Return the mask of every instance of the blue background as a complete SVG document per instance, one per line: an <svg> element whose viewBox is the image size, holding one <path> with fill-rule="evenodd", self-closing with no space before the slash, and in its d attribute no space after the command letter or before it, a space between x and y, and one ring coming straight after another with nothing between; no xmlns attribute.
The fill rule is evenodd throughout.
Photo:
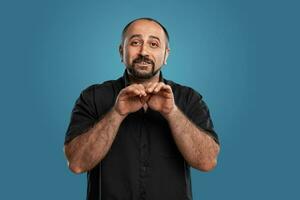
<svg viewBox="0 0 300 200"><path fill-rule="evenodd" d="M0 191L0 199L86 199L86 175L74 175L68 170L63 152L63 142L72 107L81 90L92 84L118 78L122 74L124 69L118 54L118 46L122 29L131 19L145 16L156 18L167 27L170 35L171 53L168 62L163 71L165 77L194 88L202 94L210 109L213 120L221 141L222 147L217 168L209 173L192 170L193 193L195 199L230 199L234 200L271 199L300 199L299 190L299 106L299 50L300 44L299 11L300 7L298 1L271 1L263 0L241 1L235 0L183 1L159 0L145 1L100 1L26 0L0 1L0 44L1 88Z"/></svg>

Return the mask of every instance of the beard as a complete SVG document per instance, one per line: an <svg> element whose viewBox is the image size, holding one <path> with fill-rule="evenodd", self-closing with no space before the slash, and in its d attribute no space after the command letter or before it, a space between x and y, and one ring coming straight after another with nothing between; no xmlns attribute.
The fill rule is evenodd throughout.
<svg viewBox="0 0 300 200"><path fill-rule="evenodd" d="M141 56L141 54L138 58L134 59L131 65L127 67L128 73L136 79L143 80L149 79L155 76L160 70L160 68L159 67L156 71L155 68L155 63L150 59L144 56ZM149 65L150 65L151 69L150 71L146 71L138 69L138 66L135 65L139 64L143 63L143 62Z"/></svg>

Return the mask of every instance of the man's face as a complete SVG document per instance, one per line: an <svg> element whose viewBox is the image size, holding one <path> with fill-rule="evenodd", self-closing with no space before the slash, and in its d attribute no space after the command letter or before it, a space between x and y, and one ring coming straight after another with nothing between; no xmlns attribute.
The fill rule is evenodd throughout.
<svg viewBox="0 0 300 200"><path fill-rule="evenodd" d="M123 62L131 75L138 79L148 79L154 76L166 62L169 53L169 49L167 46L167 39L163 30L159 25L154 22L146 20L139 20L130 25L125 33L123 45L120 46L120 52Z"/></svg>

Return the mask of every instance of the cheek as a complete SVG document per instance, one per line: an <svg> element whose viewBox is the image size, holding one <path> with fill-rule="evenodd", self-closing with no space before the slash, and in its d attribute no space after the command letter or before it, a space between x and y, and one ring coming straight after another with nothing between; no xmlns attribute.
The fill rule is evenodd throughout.
<svg viewBox="0 0 300 200"><path fill-rule="evenodd" d="M130 54L131 56L130 52L126 51L124 54L124 58L127 63L129 62L130 63L131 58Z"/></svg>
<svg viewBox="0 0 300 200"><path fill-rule="evenodd" d="M133 49L127 49L125 54L124 54L126 59L130 61L132 61L134 58L135 60L135 58L137 55L138 54L137 51L136 51Z"/></svg>
<svg viewBox="0 0 300 200"><path fill-rule="evenodd" d="M160 53L156 55L156 62L159 63L163 63L164 61L164 53Z"/></svg>

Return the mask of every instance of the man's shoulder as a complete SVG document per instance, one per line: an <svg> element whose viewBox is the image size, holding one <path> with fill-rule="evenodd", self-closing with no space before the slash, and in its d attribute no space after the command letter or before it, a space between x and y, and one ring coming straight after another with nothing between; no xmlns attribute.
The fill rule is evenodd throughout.
<svg viewBox="0 0 300 200"><path fill-rule="evenodd" d="M81 91L80 96L77 101L86 103L90 105L92 109L97 110L98 116L99 116L108 111L114 103L116 97L117 97L118 93L122 86L122 79L118 78L120 79L112 80L108 80L101 83L93 84L87 87Z"/></svg>
<svg viewBox="0 0 300 200"><path fill-rule="evenodd" d="M81 93L84 94L93 94L97 93L110 92L119 88L122 87L122 82L121 78L117 78L119 79L112 80L108 80L101 83L98 83L90 85L84 89L83 89Z"/></svg>
<svg viewBox="0 0 300 200"><path fill-rule="evenodd" d="M187 98L194 95L198 96L201 100L202 96L198 91L197 91L191 87L189 86L178 83L172 80L169 80L165 79L165 83L171 86L173 91L174 95L183 96L187 97Z"/></svg>

